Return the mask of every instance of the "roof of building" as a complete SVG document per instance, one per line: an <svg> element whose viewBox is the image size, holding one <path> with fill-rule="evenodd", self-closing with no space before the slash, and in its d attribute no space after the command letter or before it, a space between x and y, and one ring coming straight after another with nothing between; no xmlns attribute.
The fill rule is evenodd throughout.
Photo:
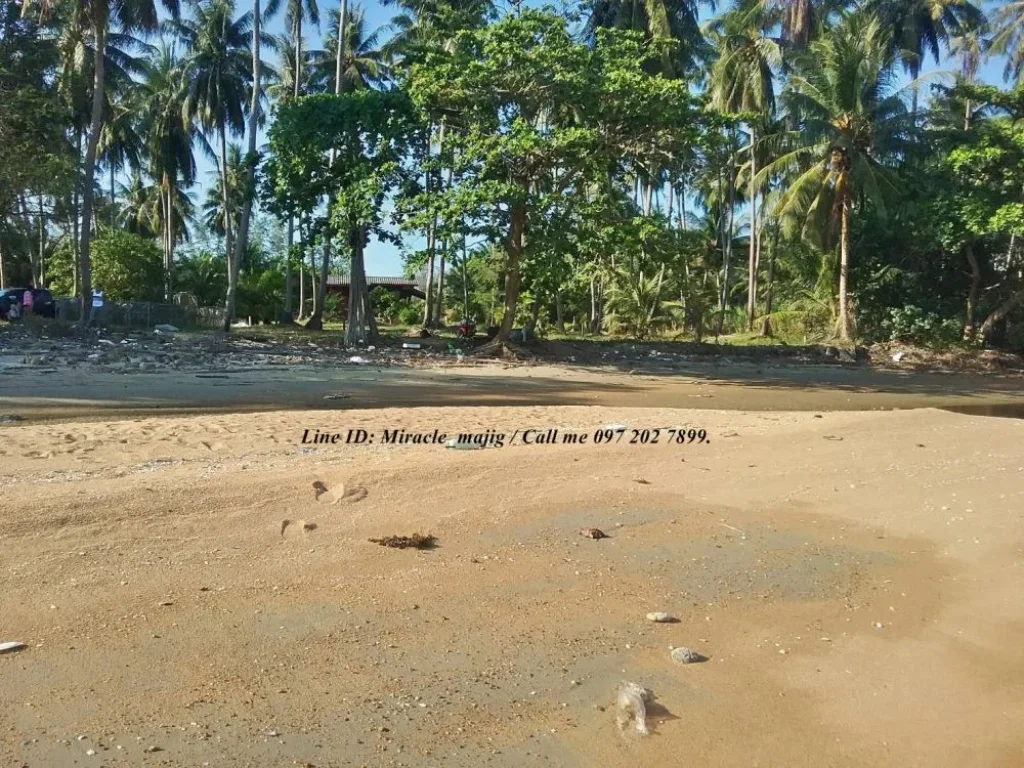
<svg viewBox="0 0 1024 768"><path fill-rule="evenodd" d="M401 277L385 276L367 276L366 279L368 287L383 286L388 286L406 288L419 288L417 281ZM329 287L346 286L350 284L350 275L329 275L327 279L327 284Z"/></svg>

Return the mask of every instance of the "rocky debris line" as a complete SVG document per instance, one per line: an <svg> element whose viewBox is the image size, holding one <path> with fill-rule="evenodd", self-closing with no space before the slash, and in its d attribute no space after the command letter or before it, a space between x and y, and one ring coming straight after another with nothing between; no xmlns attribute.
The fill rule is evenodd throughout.
<svg viewBox="0 0 1024 768"><path fill-rule="evenodd" d="M933 370L968 373L1024 373L1024 357L1018 354L994 350L980 350L964 348L957 348L945 350L933 350L896 343L878 343L865 348L865 356L873 366L910 370Z"/></svg>
<svg viewBox="0 0 1024 768"><path fill-rule="evenodd" d="M416 349L403 349L401 345L348 349L327 338L319 340L302 335L281 339L262 339L239 335L226 336L207 332L187 334L164 326L149 332L125 331L94 331L83 337L65 336L39 336L18 327L0 327L0 373L26 369L77 369L118 373L177 371L225 374L269 367L282 367L298 365L328 367L363 365L369 367L482 365L486 363L468 359L454 346L438 345Z"/></svg>
<svg viewBox="0 0 1024 768"><path fill-rule="evenodd" d="M976 373L1005 372L1024 372L1024 356L1007 352L964 348L939 351L890 343L855 347L826 344L791 346L781 344L742 346L687 342L543 341L531 347L538 361L614 367L636 373L644 371L672 370L689 364L810 365L869 365L873 367Z"/></svg>

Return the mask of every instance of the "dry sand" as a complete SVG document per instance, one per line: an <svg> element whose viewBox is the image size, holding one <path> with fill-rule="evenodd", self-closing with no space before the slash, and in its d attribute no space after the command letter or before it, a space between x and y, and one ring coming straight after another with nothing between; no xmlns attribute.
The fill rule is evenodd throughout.
<svg viewBox="0 0 1024 768"><path fill-rule="evenodd" d="M29 648L0 657L0 766L684 766L1018 766L1024 764L1024 422L923 410L892 413L811 413L540 406L280 412L0 426L0 640L22 640ZM656 444L524 445L463 452L432 446L302 446L303 430L500 431L550 426L585 434L614 421L638 428L691 426L708 430L708 444ZM613 704L621 680L640 682L654 691L649 737L619 733ZM385 549L367 538L415 532L436 535L439 547L429 551ZM684 667L670 661L671 646L690 646L708 659ZM668 611L681 620L671 625L645 621L650 611ZM597 542L578 534L591 525L610 534Z"/></svg>

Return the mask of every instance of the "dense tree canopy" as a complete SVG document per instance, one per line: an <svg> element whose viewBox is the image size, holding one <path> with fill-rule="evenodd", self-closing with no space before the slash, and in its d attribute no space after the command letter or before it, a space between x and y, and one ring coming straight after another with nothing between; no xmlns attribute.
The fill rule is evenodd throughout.
<svg viewBox="0 0 1024 768"><path fill-rule="evenodd" d="M464 0L396 1L391 25L373 27L368 7L346 1L329 8L316 0L239 4L240 0L170 2L162 25L152 0L0 2L0 283L35 282L86 299L96 272L118 265L125 296L214 302L266 319L311 318L310 328L322 327L329 274L350 272L353 289L344 319L351 343L369 342L376 332L375 309L365 278L379 241L397 243L428 297L419 310L386 299L388 320L420 316L427 327L467 318L495 327L500 343L519 329L684 337L772 334L788 341L847 339L1024 345L1024 18L1019 0L982 4L965 0L734 0L729 3L593 0L555 9ZM936 61L951 72L945 79L918 76ZM1003 82L978 82L984 70L1005 74Z"/></svg>

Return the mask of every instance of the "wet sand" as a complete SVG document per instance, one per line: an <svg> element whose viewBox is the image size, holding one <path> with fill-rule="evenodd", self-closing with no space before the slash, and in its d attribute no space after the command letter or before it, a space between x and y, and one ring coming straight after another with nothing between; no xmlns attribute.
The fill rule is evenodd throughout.
<svg viewBox="0 0 1024 768"><path fill-rule="evenodd" d="M530 406L266 412L1 426L0 640L22 640L28 649L0 657L0 765L54 768L69 766L490 766L494 768L715 765L1016 767L1024 763L1024 568L1024 422L923 410L897 413L814 413ZM470 452L428 446L302 445L303 430L509 433L531 427L584 435L616 421L635 429L693 425L708 430L705 444L641 443L521 445ZM621 680L637 681L653 691L648 737L618 730L614 703ZM427 551L385 549L367 539L415 532L434 534L439 546ZM682 666L669 658L671 646L690 646L707 660ZM644 615L660 609L678 617L678 624L653 624ZM590 525L610 535L597 541L579 536Z"/></svg>
<svg viewBox="0 0 1024 768"><path fill-rule="evenodd" d="M927 407L961 407L1024 406L1024 378L1012 376L907 373L859 367L796 365L772 367L735 363L727 365L690 365L669 373L637 373L553 366L507 366L424 368L408 367L338 366L333 368L297 366L201 373L174 371L114 373L71 368L42 373L32 369L9 370L0 375L0 412L38 420L84 419L297 409L341 410L392 407L464 406L582 405L772 411L882 410Z"/></svg>

